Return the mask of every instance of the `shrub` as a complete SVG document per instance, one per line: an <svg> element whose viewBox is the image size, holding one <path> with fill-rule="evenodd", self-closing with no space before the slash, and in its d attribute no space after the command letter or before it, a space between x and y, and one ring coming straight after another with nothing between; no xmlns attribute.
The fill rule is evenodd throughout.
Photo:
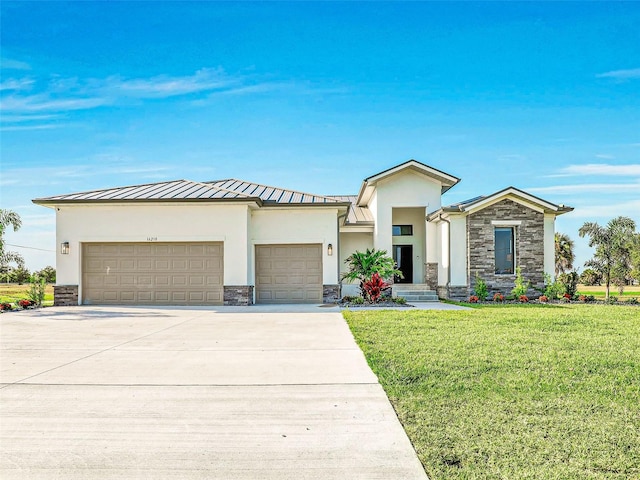
<svg viewBox="0 0 640 480"><path fill-rule="evenodd" d="M640 302L637 297L630 297L629 299L628 297L627 303L633 305L638 305Z"/></svg>
<svg viewBox="0 0 640 480"><path fill-rule="evenodd" d="M618 297L614 296L610 296L606 301L606 303L610 304L614 304L618 303Z"/></svg>
<svg viewBox="0 0 640 480"><path fill-rule="evenodd" d="M511 292L514 297L518 298L521 296L525 296L530 286L530 282L523 279L520 267L516 267L516 274L515 285Z"/></svg>
<svg viewBox="0 0 640 480"><path fill-rule="evenodd" d="M393 303L401 305L405 305L406 303L406 299L403 297L396 297L392 299Z"/></svg>
<svg viewBox="0 0 640 480"><path fill-rule="evenodd" d="M34 305L36 304L31 300L27 299L22 299L17 302L17 304L18 306L24 309Z"/></svg>
<svg viewBox="0 0 640 480"><path fill-rule="evenodd" d="M10 303L2 302L4 303L0 303L0 311L12 310L12 306Z"/></svg>
<svg viewBox="0 0 640 480"><path fill-rule="evenodd" d="M504 295L500 293L495 293L493 297L493 301L496 302L504 302Z"/></svg>
<svg viewBox="0 0 640 480"><path fill-rule="evenodd" d="M360 305L364 304L364 298L360 296L355 296L350 298L352 299L348 302L355 305Z"/></svg>
<svg viewBox="0 0 640 480"><path fill-rule="evenodd" d="M552 279L551 275L545 273L544 276L545 287L544 288L543 295L551 299L557 299L564 291L564 287L561 283L556 280Z"/></svg>
<svg viewBox="0 0 640 480"><path fill-rule="evenodd" d="M473 295L469 297L469 302L472 303L478 303L479 299L479 297L475 295Z"/></svg>
<svg viewBox="0 0 640 480"><path fill-rule="evenodd" d="M366 298L372 303L377 303L381 298L384 289L388 288L390 286L382 278L379 273L374 273L371 278L363 283L362 288Z"/></svg>
<svg viewBox="0 0 640 480"><path fill-rule="evenodd" d="M475 280L475 294L479 299L479 300L484 302L487 298L489 294L487 285L485 281L476 273Z"/></svg>
<svg viewBox="0 0 640 480"><path fill-rule="evenodd" d="M577 272L573 271L571 272L562 274L558 277L561 284L563 285L565 294L569 294L570 298L574 298L576 294L579 278Z"/></svg>
<svg viewBox="0 0 640 480"><path fill-rule="evenodd" d="M35 275L32 281L29 289L27 295L33 306L34 305L41 306L45 296L45 292L46 286L45 279Z"/></svg>
<svg viewBox="0 0 640 480"><path fill-rule="evenodd" d="M543 303L547 303L549 300L549 299L546 295L542 295L539 297L539 301Z"/></svg>
<svg viewBox="0 0 640 480"><path fill-rule="evenodd" d="M529 302L529 298L525 295L520 295L518 298L521 303L525 303Z"/></svg>
<svg viewBox="0 0 640 480"><path fill-rule="evenodd" d="M587 297L584 295L579 295L578 300L582 302L586 302Z"/></svg>

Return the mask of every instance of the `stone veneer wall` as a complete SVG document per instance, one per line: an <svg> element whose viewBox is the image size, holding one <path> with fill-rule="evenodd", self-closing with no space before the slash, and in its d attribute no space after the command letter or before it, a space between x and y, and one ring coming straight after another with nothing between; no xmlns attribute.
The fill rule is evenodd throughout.
<svg viewBox="0 0 640 480"><path fill-rule="evenodd" d="M492 221L521 221L521 225L515 226L515 266L520 267L523 277L531 282L532 286L542 287L544 283L544 214L524 206L509 199L505 199L478 212L468 215L467 222L469 287L471 292L474 286L476 273L487 283L491 296L498 291L508 295L514 286L515 274L501 275L495 275L495 243L494 230L496 226L492 225ZM535 296L535 291L530 289L531 294Z"/></svg>
<svg viewBox="0 0 640 480"><path fill-rule="evenodd" d="M224 286L223 294L225 306L247 306L253 304L253 298L254 286Z"/></svg>
<svg viewBox="0 0 640 480"><path fill-rule="evenodd" d="M466 286L448 286L437 286L436 291L439 298L444 299L448 299L452 300L463 301L468 300L469 296L469 288Z"/></svg>
<svg viewBox="0 0 640 480"><path fill-rule="evenodd" d="M78 306L78 285L54 285L54 306Z"/></svg>
<svg viewBox="0 0 640 480"><path fill-rule="evenodd" d="M328 284L330 285L323 285L323 303L334 303L339 301L341 297L340 292L340 285Z"/></svg>
<svg viewBox="0 0 640 480"><path fill-rule="evenodd" d="M430 289L435 290L438 285L438 263L425 263L425 282L429 287Z"/></svg>

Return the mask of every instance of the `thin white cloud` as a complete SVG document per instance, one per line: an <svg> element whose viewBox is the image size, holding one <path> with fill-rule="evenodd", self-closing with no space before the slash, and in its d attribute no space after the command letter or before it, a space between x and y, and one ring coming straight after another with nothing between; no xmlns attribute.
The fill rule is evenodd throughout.
<svg viewBox="0 0 640 480"><path fill-rule="evenodd" d="M69 125L68 123L45 123L47 124L24 125L20 125L0 126L0 131L6 131L4 132L15 131L43 130L59 128L65 127Z"/></svg>
<svg viewBox="0 0 640 480"><path fill-rule="evenodd" d="M592 205L588 204L572 205L575 209L569 214L573 218L581 218L594 219L603 218L610 219L619 216L627 216L633 219L640 221L640 199L616 203Z"/></svg>
<svg viewBox="0 0 640 480"><path fill-rule="evenodd" d="M614 194L624 192L640 192L640 181L633 183L622 183L624 184L608 183L580 184L566 185L560 185L544 187L533 187L525 188L525 190L533 193L544 194L562 194L585 193L591 193L595 192L604 193L608 192Z"/></svg>
<svg viewBox="0 0 640 480"><path fill-rule="evenodd" d="M607 176L640 176L640 164L617 165L609 164L585 164L583 165L570 165L559 170L557 174L548 175L551 177L582 176L598 175Z"/></svg>
<svg viewBox="0 0 640 480"><path fill-rule="evenodd" d="M33 78L24 77L26 78L17 79L11 78L3 81L0 85L0 91L11 90L28 90L32 88L35 82Z"/></svg>
<svg viewBox="0 0 640 480"><path fill-rule="evenodd" d="M57 119L63 116L59 114L27 114L25 115L2 115L2 122L13 123L19 123L37 121Z"/></svg>
<svg viewBox="0 0 640 480"><path fill-rule="evenodd" d="M88 98L77 98L53 99L45 94L37 94L39 95L22 96L11 96L4 99L0 102L0 110L8 112L17 112L21 113L38 112L59 112L90 109L108 104L108 99L98 97Z"/></svg>
<svg viewBox="0 0 640 480"><path fill-rule="evenodd" d="M608 160L612 160L616 158L614 155L608 154L596 154L595 157L601 159Z"/></svg>
<svg viewBox="0 0 640 480"><path fill-rule="evenodd" d="M602 73L596 75L596 77L601 78L611 78L620 80L640 79L640 68L635 68L633 69L626 69L610 71Z"/></svg>
<svg viewBox="0 0 640 480"><path fill-rule="evenodd" d="M31 70L31 66L26 62L20 61L3 57L0 60L0 66L2 69L25 70Z"/></svg>

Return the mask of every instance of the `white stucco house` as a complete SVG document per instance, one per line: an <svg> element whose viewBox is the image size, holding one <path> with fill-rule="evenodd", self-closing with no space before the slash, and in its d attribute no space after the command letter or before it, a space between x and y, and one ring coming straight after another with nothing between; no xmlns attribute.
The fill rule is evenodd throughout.
<svg viewBox="0 0 640 480"><path fill-rule="evenodd" d="M32 200L56 211L57 259L56 305L99 304L180 305L250 305L256 303L319 303L336 301L341 295L357 293L358 286L340 283L341 273L346 270L345 259L356 250L383 249L393 256L405 277L397 282L413 284L414 288L436 291L440 297L463 298L470 294L477 273L493 290L507 292L513 285L516 266L535 284L542 284L544 272L554 275L554 218L573 209L562 205L556 205L512 187L449 206L441 206L441 195L458 183L459 178L413 160L408 161L364 179L358 195L342 196L308 194L234 179L203 182L180 180L61 195Z"/></svg>

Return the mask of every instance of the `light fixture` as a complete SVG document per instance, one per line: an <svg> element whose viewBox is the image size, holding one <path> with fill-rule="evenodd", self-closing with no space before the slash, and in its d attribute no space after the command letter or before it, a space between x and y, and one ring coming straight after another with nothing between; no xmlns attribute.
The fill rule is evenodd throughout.
<svg viewBox="0 0 640 480"><path fill-rule="evenodd" d="M332 244L328 244L327 251L328 256L332 256L333 252L333 248Z"/></svg>
<svg viewBox="0 0 640 480"><path fill-rule="evenodd" d="M65 242L61 243L61 254L69 254L70 247L69 242Z"/></svg>

